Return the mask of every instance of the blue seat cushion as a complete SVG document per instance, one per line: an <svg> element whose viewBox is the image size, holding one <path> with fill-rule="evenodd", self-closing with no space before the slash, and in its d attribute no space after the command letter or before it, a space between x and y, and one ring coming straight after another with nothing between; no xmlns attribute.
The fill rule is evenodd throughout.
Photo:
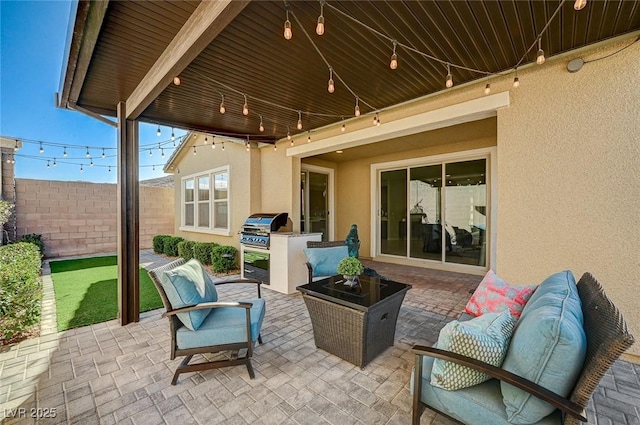
<svg viewBox="0 0 640 425"><path fill-rule="evenodd" d="M423 369L421 383L421 402L466 424L473 425L509 425L502 399L499 381L492 379L472 387L451 391L431 386L430 379L434 358L426 356L423 359ZM559 411L555 412L539 421L539 425L561 425L561 418ZM413 380L414 370L411 377L411 391L413 394Z"/></svg>
<svg viewBox="0 0 640 425"><path fill-rule="evenodd" d="M304 248L304 252L309 263L312 267L313 271L312 277L321 276L332 276L337 274L337 268L340 261L348 256L348 248L345 244L345 246L316 248Z"/></svg>
<svg viewBox="0 0 640 425"><path fill-rule="evenodd" d="M176 332L176 338L178 349L186 349L225 344L238 343L247 341L246 323L246 309L238 307L227 307L223 308L215 308L211 310L198 329L194 331L185 326L180 327ZM245 302L253 304L250 310L251 332L251 341L255 342L258 338L264 317L265 313L265 303L263 299L251 299L247 300L240 300L237 302Z"/></svg>
<svg viewBox="0 0 640 425"><path fill-rule="evenodd" d="M217 293L215 285L201 263L195 259L191 259L186 263L168 271L166 271L160 275L160 282L173 309L194 305L207 302L213 302L217 301ZM178 317L183 324L190 330L197 330L209 313L211 309L203 309L185 313L179 313Z"/></svg>
<svg viewBox="0 0 640 425"><path fill-rule="evenodd" d="M568 270L553 275L542 282L525 307L517 324L508 350L502 368L534 382L566 398L573 388L584 361L586 350L586 338L583 328L583 316L581 304L573 274ZM535 423L555 410L553 406L523 391L503 382L501 388L509 421L514 424L528 424Z"/></svg>

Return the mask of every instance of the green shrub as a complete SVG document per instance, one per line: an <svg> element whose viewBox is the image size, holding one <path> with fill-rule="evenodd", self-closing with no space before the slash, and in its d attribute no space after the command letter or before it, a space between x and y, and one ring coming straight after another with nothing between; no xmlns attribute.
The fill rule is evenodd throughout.
<svg viewBox="0 0 640 425"><path fill-rule="evenodd" d="M10 340L39 322L41 305L42 293L41 283L39 278L41 265L41 259L39 250L35 245L30 243L21 242L0 247L0 340Z"/></svg>
<svg viewBox="0 0 640 425"><path fill-rule="evenodd" d="M38 249L42 258L44 258L45 250L45 245L41 234L37 234L33 233L34 234L25 234L15 241L18 242L24 242L31 243L37 246Z"/></svg>
<svg viewBox="0 0 640 425"><path fill-rule="evenodd" d="M178 248L178 256L182 258L186 261L188 261L193 258L194 258L194 246L195 242L186 240L179 242L177 246Z"/></svg>
<svg viewBox="0 0 640 425"><path fill-rule="evenodd" d="M237 253L237 249L232 246L217 246L213 248L211 257L213 268L215 272L228 272L232 270L237 269L236 259Z"/></svg>
<svg viewBox="0 0 640 425"><path fill-rule="evenodd" d="M178 256L178 243L185 239L181 237L174 237L170 236L165 238L163 244L163 250L165 255L176 257Z"/></svg>
<svg viewBox="0 0 640 425"><path fill-rule="evenodd" d="M213 248L219 246L217 243L210 242L206 243L200 242L195 242L193 249L193 257L199 261L204 264L211 265L212 263L212 252Z"/></svg>
<svg viewBox="0 0 640 425"><path fill-rule="evenodd" d="M164 253L164 242L166 238L170 238L172 236L168 235L155 235L152 240L153 249L155 253L160 254Z"/></svg>

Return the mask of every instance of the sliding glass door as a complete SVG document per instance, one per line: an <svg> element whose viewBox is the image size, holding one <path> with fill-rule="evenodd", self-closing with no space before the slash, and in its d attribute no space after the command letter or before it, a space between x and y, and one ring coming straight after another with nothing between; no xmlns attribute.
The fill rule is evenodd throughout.
<svg viewBox="0 0 640 425"><path fill-rule="evenodd" d="M379 253L389 255L449 263L463 264L486 267L486 262L487 190L487 160L482 158L469 161L445 162L420 166L409 166L398 169L380 171L379 180L379 206L378 223Z"/></svg>

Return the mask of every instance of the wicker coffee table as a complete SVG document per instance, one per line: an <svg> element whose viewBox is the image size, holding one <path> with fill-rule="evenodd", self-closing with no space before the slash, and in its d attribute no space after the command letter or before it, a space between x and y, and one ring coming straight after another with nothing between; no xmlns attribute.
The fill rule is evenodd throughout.
<svg viewBox="0 0 640 425"><path fill-rule="evenodd" d="M394 344L395 329L400 307L406 293L412 285L360 275L360 285L354 289L343 285L344 279L339 275L297 287L302 293L311 318L316 346L356 365L363 368L378 355Z"/></svg>

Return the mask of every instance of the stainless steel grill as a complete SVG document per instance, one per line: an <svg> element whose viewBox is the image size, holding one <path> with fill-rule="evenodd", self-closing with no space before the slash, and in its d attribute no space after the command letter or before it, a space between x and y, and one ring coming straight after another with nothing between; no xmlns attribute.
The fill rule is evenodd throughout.
<svg viewBox="0 0 640 425"><path fill-rule="evenodd" d="M270 237L271 233L276 231L281 227L287 225L288 213L260 213L249 216L244 223L241 232L240 243L249 246L268 248L270 244Z"/></svg>

